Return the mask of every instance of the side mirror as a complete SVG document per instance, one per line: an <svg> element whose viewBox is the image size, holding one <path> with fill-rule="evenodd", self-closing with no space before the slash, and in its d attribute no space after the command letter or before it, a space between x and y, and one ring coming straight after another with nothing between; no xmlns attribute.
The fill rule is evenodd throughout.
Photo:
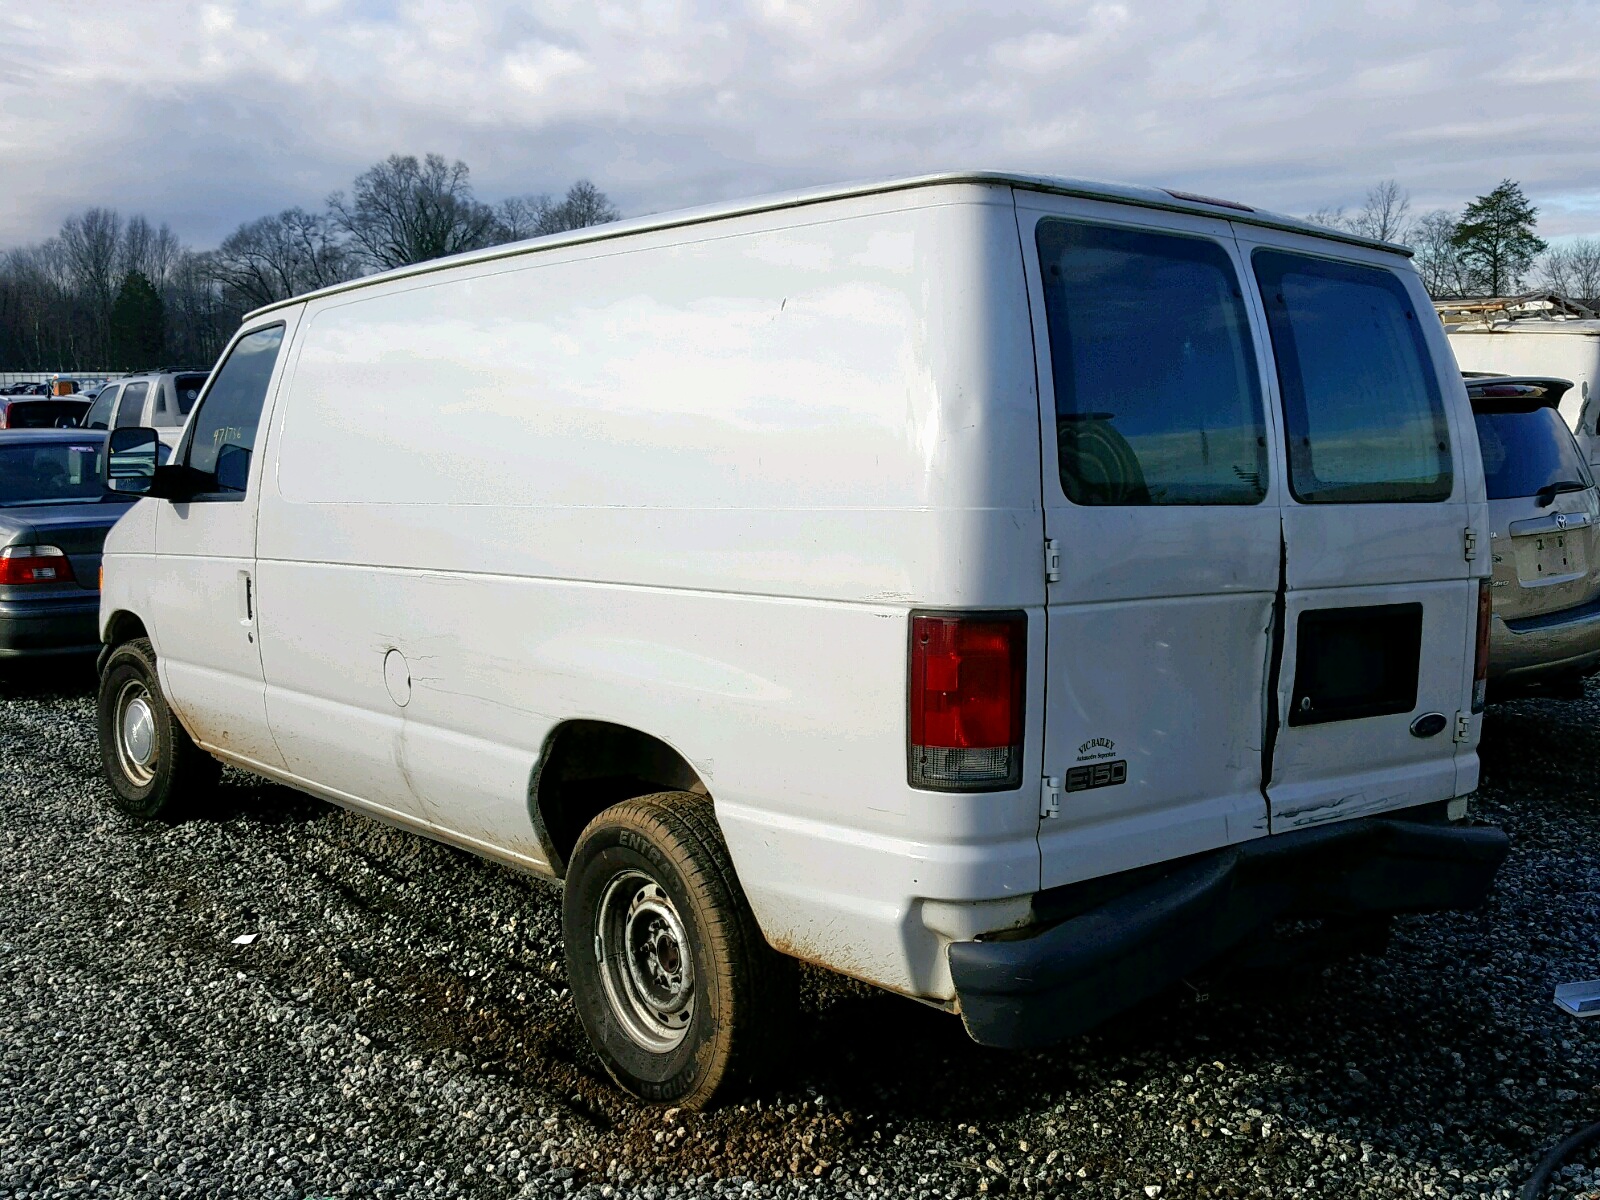
<svg viewBox="0 0 1600 1200"><path fill-rule="evenodd" d="M128 427L112 430L108 436L104 482L107 490L114 493L128 495L144 495L150 492L158 461L159 438L155 430L142 427Z"/></svg>

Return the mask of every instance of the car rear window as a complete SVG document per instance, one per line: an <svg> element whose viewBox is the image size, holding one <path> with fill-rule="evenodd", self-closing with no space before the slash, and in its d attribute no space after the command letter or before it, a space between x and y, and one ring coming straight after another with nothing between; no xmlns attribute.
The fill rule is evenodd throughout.
<svg viewBox="0 0 1600 1200"><path fill-rule="evenodd" d="M1276 251L1257 250L1252 260L1264 301L1276 360L1288 437L1291 492L1302 503L1422 502L1446 500L1454 489L1449 437L1442 396L1411 297L1401 280L1388 270Z"/></svg>
<svg viewBox="0 0 1600 1200"><path fill-rule="evenodd" d="M1052 219L1039 222L1036 237L1042 272L1054 388L1060 479L1067 498L1079 505L1250 505L1264 499L1267 475L1264 415L1246 308L1232 260L1220 245L1207 239Z"/></svg>
<svg viewBox="0 0 1600 1200"><path fill-rule="evenodd" d="M6 409L6 427L12 429L35 428L55 428L63 418L70 418L75 422L87 409L88 405L82 402L49 400L22 400L12 402Z"/></svg>
<svg viewBox="0 0 1600 1200"><path fill-rule="evenodd" d="M100 500L104 494L99 459L104 442L96 440L84 442L56 442L0 446L0 507L33 504Z"/></svg>
<svg viewBox="0 0 1600 1200"><path fill-rule="evenodd" d="M1550 485L1578 482L1588 486L1594 482L1570 431L1556 409L1543 407L1530 411L1478 411L1475 416L1489 500L1531 497Z"/></svg>
<svg viewBox="0 0 1600 1200"><path fill-rule="evenodd" d="M177 375L173 381L174 392L176 396L180 415L186 418L192 409L207 378L206 373Z"/></svg>

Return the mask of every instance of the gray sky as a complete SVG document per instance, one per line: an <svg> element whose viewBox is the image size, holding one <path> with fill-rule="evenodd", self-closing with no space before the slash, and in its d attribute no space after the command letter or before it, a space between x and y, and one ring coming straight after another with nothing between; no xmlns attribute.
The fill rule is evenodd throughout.
<svg viewBox="0 0 1600 1200"><path fill-rule="evenodd" d="M1005 0L967 6L944 0L455 0L215 0L8 0L0 14L0 247L48 236L69 212L100 204L166 221L188 242L211 246L241 221L291 205L314 206L386 154L436 151L469 163L480 198L563 189L576 177L591 177L629 216L800 185L958 167L991 167L1183 187L1299 214L1324 205L1357 205L1370 183L1393 176L1412 192L1415 208L1455 207L1510 176L1540 205L1543 235L1600 234L1600 3L1590 0L1339 3Z"/></svg>

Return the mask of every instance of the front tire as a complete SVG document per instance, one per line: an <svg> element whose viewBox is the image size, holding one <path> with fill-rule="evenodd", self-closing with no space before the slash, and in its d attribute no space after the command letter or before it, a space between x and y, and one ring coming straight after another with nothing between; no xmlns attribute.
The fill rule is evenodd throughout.
<svg viewBox="0 0 1600 1200"><path fill-rule="evenodd" d="M170 818L180 813L186 803L215 789L221 765L194 744L169 707L160 688L154 651L148 639L131 640L112 651L101 675L98 692L98 729L103 769L118 809L139 819Z"/></svg>
<svg viewBox="0 0 1600 1200"><path fill-rule="evenodd" d="M796 984L794 963L773 951L760 933L732 867L707 796L670 791L637 798L603 811L583 832L571 857L563 905L565 953L577 1014L607 1070L620 1086L648 1101L701 1109L754 1084L774 1063L791 1037Z"/></svg>

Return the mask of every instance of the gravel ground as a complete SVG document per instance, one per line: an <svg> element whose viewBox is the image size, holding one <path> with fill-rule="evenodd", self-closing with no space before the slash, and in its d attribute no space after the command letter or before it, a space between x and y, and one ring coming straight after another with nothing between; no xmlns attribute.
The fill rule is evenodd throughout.
<svg viewBox="0 0 1600 1200"><path fill-rule="evenodd" d="M88 675L61 684L36 672L0 683L0 1196L236 1197L966 1196L981 1193L1149 1197L1507 1196L1551 1141L1600 1115L1600 1027L1564 1018L1549 1000L1555 983L1600 975L1600 810L1592 767L1600 757L1600 689L1585 702L1523 702L1490 710L1476 813L1509 829L1514 846L1494 901L1483 913L1402 920L1387 953L1298 972L1187 984L1094 1034L1048 1052L1009 1055L973 1047L954 1018L848 983L809 975L793 1073L763 1102L702 1115L634 1106L613 1091L584 1042L565 989L555 888L230 771L214 812L179 826L139 825L113 812L98 776ZM1569 1167L1551 1195L1600 1195L1600 1152Z"/></svg>

